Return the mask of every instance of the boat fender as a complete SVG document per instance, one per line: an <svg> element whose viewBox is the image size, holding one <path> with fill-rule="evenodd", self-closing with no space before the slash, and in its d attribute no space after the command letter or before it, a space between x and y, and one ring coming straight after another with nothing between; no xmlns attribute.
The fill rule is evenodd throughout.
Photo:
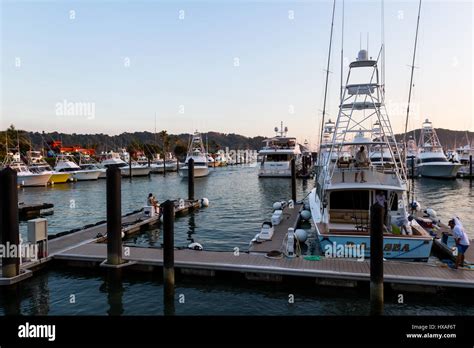
<svg viewBox="0 0 474 348"><path fill-rule="evenodd" d="M302 219L302 220L307 221L311 218L311 212L307 210L302 210L304 211L301 211L300 215Z"/></svg>
<svg viewBox="0 0 474 348"><path fill-rule="evenodd" d="M298 229L296 230L295 231L295 235L297 239L300 243L305 243L308 237L308 233L303 229Z"/></svg>
<svg viewBox="0 0 474 348"><path fill-rule="evenodd" d="M274 203L273 204L273 209L276 210L281 210L282 205L281 202L276 202Z"/></svg>
<svg viewBox="0 0 474 348"><path fill-rule="evenodd" d="M202 207L208 207L209 205L209 199L207 198L202 198L200 201L201 208Z"/></svg>
<svg viewBox="0 0 474 348"><path fill-rule="evenodd" d="M188 249L202 251L203 249L202 245L200 243L194 242L188 245Z"/></svg>

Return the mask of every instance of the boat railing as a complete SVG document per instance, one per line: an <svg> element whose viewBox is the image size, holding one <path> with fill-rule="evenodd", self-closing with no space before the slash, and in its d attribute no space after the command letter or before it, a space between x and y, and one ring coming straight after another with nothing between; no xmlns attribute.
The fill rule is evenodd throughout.
<svg viewBox="0 0 474 348"><path fill-rule="evenodd" d="M368 183L372 183L390 185L398 185L399 181L396 169L393 165L389 166L370 165L365 167L356 167L352 165L344 166L345 167L336 166L333 173L332 177L330 179L330 184L342 183L346 183L355 182L354 178L356 173L364 172L364 180ZM358 179L360 180L363 178L359 177Z"/></svg>

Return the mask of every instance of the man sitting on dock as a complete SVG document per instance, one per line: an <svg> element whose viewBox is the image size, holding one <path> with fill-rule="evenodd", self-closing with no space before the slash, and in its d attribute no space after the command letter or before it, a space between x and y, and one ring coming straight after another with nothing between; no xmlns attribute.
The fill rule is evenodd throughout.
<svg viewBox="0 0 474 348"><path fill-rule="evenodd" d="M355 158L355 166L357 169L355 173L355 182L358 182L358 178L359 170L361 173L361 181L359 182L363 183L366 182L365 178L365 174L363 170L360 169L362 168L366 168L370 165L370 161L367 153L364 146L361 146L359 151L356 153Z"/></svg>
<svg viewBox="0 0 474 348"><path fill-rule="evenodd" d="M147 201L147 205L149 206L153 206L155 210L155 213L159 214L159 204L155 197L154 197L152 193L149 193Z"/></svg>
<svg viewBox="0 0 474 348"><path fill-rule="evenodd" d="M454 269L458 269L459 265L464 268L464 255L470 244L469 238L468 237L458 217L455 217L448 222L449 227L453 230L453 234L458 252Z"/></svg>

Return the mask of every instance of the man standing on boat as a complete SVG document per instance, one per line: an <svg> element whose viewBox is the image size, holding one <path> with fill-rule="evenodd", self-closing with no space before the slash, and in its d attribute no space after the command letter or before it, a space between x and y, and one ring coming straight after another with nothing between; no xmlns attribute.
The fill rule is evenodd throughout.
<svg viewBox="0 0 474 348"><path fill-rule="evenodd" d="M456 263L454 268L457 269L459 265L464 266L464 255L470 244L469 238L468 237L458 217L455 217L448 222L449 227L453 230L453 234L456 244L458 250L458 254L456 259Z"/></svg>
<svg viewBox="0 0 474 348"><path fill-rule="evenodd" d="M355 176L355 182L358 182L358 178L359 170L361 173L361 181L359 182L363 183L366 182L365 178L365 174L363 170L360 168L366 168L370 165L370 161L367 153L364 146L361 146L358 152L356 153L355 158L355 165L356 169Z"/></svg>

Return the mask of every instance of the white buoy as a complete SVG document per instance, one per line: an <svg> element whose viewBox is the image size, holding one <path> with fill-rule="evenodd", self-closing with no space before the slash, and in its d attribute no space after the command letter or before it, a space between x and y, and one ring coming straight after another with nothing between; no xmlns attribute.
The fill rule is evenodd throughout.
<svg viewBox="0 0 474 348"><path fill-rule="evenodd" d="M201 207L208 207L209 205L209 199L205 198L202 198L200 201Z"/></svg>
<svg viewBox="0 0 474 348"><path fill-rule="evenodd" d="M273 204L273 209L276 210L281 210L282 205L281 202L276 202L274 203Z"/></svg>
<svg viewBox="0 0 474 348"><path fill-rule="evenodd" d="M122 240L125 236L125 234L122 230L121 235Z"/></svg>
<svg viewBox="0 0 474 348"><path fill-rule="evenodd" d="M312 216L310 211L306 210L302 210L300 214L302 219L306 221L308 221L311 217Z"/></svg>
<svg viewBox="0 0 474 348"><path fill-rule="evenodd" d="M302 243L306 242L308 236L307 232L303 229L298 229L296 230L295 231L295 235L299 242Z"/></svg>

